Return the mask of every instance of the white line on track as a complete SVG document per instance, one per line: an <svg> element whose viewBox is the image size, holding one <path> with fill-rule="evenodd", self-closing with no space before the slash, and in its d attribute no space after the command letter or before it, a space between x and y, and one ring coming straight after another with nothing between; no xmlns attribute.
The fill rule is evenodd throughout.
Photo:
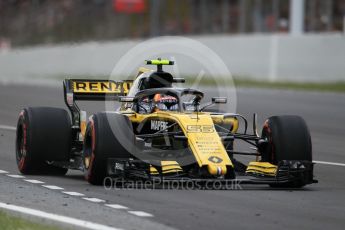
<svg viewBox="0 0 345 230"><path fill-rule="evenodd" d="M82 198L82 199L92 202L98 203L105 202L105 200L100 199L96 198L93 198L86 197Z"/></svg>
<svg viewBox="0 0 345 230"><path fill-rule="evenodd" d="M319 164L332 165L337 166L341 166L345 167L345 163L337 163L333 162L321 161L312 161L315 163ZM4 125L0 125L0 129L6 130L10 130L15 131L16 129L16 127L12 126ZM1 171L3 170L0 170L0 173L2 173Z"/></svg>
<svg viewBox="0 0 345 230"><path fill-rule="evenodd" d="M0 170L0 174L7 174L8 172L9 171Z"/></svg>
<svg viewBox="0 0 345 230"><path fill-rule="evenodd" d="M116 204L105 204L105 206L116 209L128 209L128 207L122 205Z"/></svg>
<svg viewBox="0 0 345 230"><path fill-rule="evenodd" d="M7 176L14 178L25 178L25 176L13 174L7 174Z"/></svg>
<svg viewBox="0 0 345 230"><path fill-rule="evenodd" d="M141 217L153 217L153 215L149 213L141 211L128 211L128 213Z"/></svg>
<svg viewBox="0 0 345 230"><path fill-rule="evenodd" d="M4 125L0 125L0 129L7 130L15 131L16 129L16 127L12 126Z"/></svg>
<svg viewBox="0 0 345 230"><path fill-rule="evenodd" d="M35 184L43 184L46 183L38 180L28 179L24 179L24 181Z"/></svg>
<svg viewBox="0 0 345 230"><path fill-rule="evenodd" d="M63 190L65 189L54 185L42 185L43 187L54 190Z"/></svg>
<svg viewBox="0 0 345 230"><path fill-rule="evenodd" d="M314 163L319 164L332 165L337 166L341 166L345 167L345 163L336 163L332 162L320 161L313 161Z"/></svg>
<svg viewBox="0 0 345 230"><path fill-rule="evenodd" d="M62 193L73 196L84 196L84 194L76 192L70 191L63 191Z"/></svg>
<svg viewBox="0 0 345 230"><path fill-rule="evenodd" d="M47 219L55 221L62 223L73 225L78 227L90 229L95 230L119 230L119 228L116 228L100 224L94 223L87 221L69 217L55 214L41 211L39 210L28 208L0 202L0 208L17 212L22 213L29 215Z"/></svg>

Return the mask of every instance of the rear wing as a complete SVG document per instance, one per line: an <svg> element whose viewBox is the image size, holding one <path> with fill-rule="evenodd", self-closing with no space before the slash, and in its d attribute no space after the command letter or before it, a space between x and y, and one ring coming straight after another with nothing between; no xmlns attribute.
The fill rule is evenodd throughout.
<svg viewBox="0 0 345 230"><path fill-rule="evenodd" d="M64 96L65 102L72 115L72 123L74 128L79 128L80 124L80 110L75 101L81 100L94 101L115 100L119 100L119 96L126 96L133 83L133 80L125 80L120 82L116 82L112 80L101 80L79 79L65 79L63 83L64 91Z"/></svg>
<svg viewBox="0 0 345 230"><path fill-rule="evenodd" d="M64 88L65 96L70 93L70 96L73 96L73 100L117 100L119 96L126 96L133 82L134 81L128 80L123 81L119 82L116 82L112 80L97 80L75 79L64 79Z"/></svg>

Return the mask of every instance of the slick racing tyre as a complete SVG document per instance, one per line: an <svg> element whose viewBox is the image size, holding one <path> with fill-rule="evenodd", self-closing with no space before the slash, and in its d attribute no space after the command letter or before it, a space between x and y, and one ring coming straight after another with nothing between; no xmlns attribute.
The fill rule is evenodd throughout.
<svg viewBox="0 0 345 230"><path fill-rule="evenodd" d="M121 114L101 112L93 115L88 124L85 134L83 153L83 158L85 173L85 178L90 184L97 185L101 185L108 173L108 166L107 161L109 158L126 159L131 158L130 148L134 146L135 140L132 125L127 117Z"/></svg>
<svg viewBox="0 0 345 230"><path fill-rule="evenodd" d="M60 161L68 161L71 145L71 122L68 114L64 109L45 107L29 107L21 111L18 119L16 135L16 160L19 171L23 174L34 174L57 175L64 175L67 173L68 169L56 167L47 162Z"/></svg>
<svg viewBox="0 0 345 230"><path fill-rule="evenodd" d="M267 144L261 149L262 157L262 161L269 162L276 165L281 161L285 160L308 161L312 162L312 146L310 133L305 121L300 116L285 115L287 116L274 116L267 119L264 125L262 132L262 138L268 140L268 144ZM306 184L302 181L293 182L293 183L280 184L270 185L276 187L301 187Z"/></svg>

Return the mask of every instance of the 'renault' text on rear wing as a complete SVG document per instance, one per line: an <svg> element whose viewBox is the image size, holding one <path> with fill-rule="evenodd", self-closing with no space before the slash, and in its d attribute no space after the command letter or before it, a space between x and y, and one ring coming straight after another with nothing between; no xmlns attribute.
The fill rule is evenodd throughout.
<svg viewBox="0 0 345 230"><path fill-rule="evenodd" d="M97 80L75 79L64 79L64 87L65 97L69 97L73 96L73 100L117 100L119 96L126 96L131 86L133 81L126 80L120 82L116 82L112 80Z"/></svg>
<svg viewBox="0 0 345 230"><path fill-rule="evenodd" d="M125 96L128 94L129 90L132 85L133 81L129 80L125 80L120 82L116 82L112 80L101 80L79 79L65 79L63 83L64 91L64 96L65 102L72 115L72 123L73 127L79 129L80 123L80 110L76 102L77 100L92 101L118 100L120 96Z"/></svg>

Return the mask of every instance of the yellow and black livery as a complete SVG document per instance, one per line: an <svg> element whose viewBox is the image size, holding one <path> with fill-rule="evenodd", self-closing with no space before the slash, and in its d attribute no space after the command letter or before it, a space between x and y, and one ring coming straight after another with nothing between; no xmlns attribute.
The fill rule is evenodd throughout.
<svg viewBox="0 0 345 230"><path fill-rule="evenodd" d="M263 127L261 135L257 131L256 113L253 117L253 134L248 133L248 123L246 118L239 114L218 112L208 108L213 105L227 103L226 97L215 97L209 102L204 102L204 93L196 89L174 87L174 83L184 83L184 79L173 77L171 73L163 71L163 65L173 65L174 61L157 59L145 61L149 65L156 65L157 69L140 68L134 80L115 81L110 80L68 79L64 80L64 90L65 102L71 114L71 135L70 150L65 161L55 161L50 159L51 164L57 167L80 169L85 170L85 178L92 184L100 184L108 176L115 178L143 180L151 180L157 178L174 181L187 180L195 181L206 180L213 180L221 182L240 180L244 183L268 184L273 186L294 187L300 187L317 181L313 179L313 168L310 135L307 127L303 119L297 116L276 116L268 118ZM109 100L118 101L118 110L96 113L87 118L85 111L80 110L77 104L79 100L95 100L100 101ZM244 141L250 145L254 151L239 151L234 148L234 141ZM165 95L168 99L168 104L163 110L155 100L156 95ZM253 156L254 160L245 165L236 159L237 155ZM239 129L240 124L245 127Z"/></svg>

